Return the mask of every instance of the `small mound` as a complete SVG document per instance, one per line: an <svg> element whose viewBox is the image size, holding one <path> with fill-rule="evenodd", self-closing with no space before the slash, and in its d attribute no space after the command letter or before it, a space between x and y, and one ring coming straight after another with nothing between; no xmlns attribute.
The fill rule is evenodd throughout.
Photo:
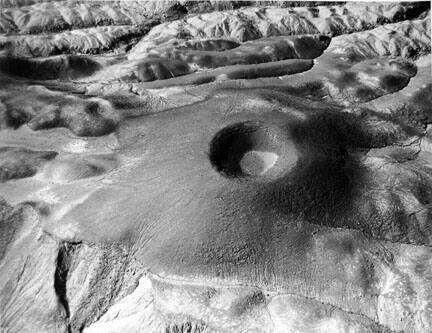
<svg viewBox="0 0 432 333"><path fill-rule="evenodd" d="M13 147L0 147L0 182L4 182L9 180L30 177L34 176L42 165L53 159L57 156L57 152L51 151L34 151L26 149Z"/></svg>
<svg viewBox="0 0 432 333"><path fill-rule="evenodd" d="M52 162L44 168L42 178L58 183L65 183L102 175L113 169L117 164L115 156L109 155L93 155L82 158L75 156Z"/></svg>
<svg viewBox="0 0 432 333"><path fill-rule="evenodd" d="M108 134L115 130L121 117L108 101L98 98L84 98L74 95L61 92L55 92L41 86L26 86L24 89L18 86L10 87L7 95L2 96L2 101L5 107L0 110L0 116L5 121L1 124L6 128L18 128L26 123L32 130L38 130L62 127L68 128L75 134L79 136L100 136Z"/></svg>

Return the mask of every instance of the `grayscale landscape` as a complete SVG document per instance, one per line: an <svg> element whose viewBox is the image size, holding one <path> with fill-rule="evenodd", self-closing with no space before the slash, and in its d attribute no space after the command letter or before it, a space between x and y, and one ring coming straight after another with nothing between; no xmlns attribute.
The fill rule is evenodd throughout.
<svg viewBox="0 0 432 333"><path fill-rule="evenodd" d="M0 0L0 333L46 332L85 333L181 333L252 332L303 333L432 332L432 115L431 16L428 2L182 1Z"/></svg>

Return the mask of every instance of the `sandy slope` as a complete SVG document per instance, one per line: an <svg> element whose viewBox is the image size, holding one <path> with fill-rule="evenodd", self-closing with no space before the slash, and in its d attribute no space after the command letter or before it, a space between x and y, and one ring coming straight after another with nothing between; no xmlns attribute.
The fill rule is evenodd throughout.
<svg viewBox="0 0 432 333"><path fill-rule="evenodd" d="M0 185L0 328L6 332L428 332L432 330L432 191L431 64L430 7L428 3L382 3L312 4L254 1L240 2L64 1L4 0L0 18Z"/></svg>

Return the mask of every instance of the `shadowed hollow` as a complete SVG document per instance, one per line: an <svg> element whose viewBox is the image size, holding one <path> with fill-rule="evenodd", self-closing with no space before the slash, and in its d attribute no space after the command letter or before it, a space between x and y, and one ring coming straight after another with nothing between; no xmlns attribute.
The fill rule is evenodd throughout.
<svg viewBox="0 0 432 333"><path fill-rule="evenodd" d="M210 143L210 161L217 171L229 178L237 178L259 176L277 177L289 170L294 166L298 159L298 152L295 147L294 143L289 137L289 133L279 128L260 122L247 121L247 122L233 124L222 129L218 132Z"/></svg>

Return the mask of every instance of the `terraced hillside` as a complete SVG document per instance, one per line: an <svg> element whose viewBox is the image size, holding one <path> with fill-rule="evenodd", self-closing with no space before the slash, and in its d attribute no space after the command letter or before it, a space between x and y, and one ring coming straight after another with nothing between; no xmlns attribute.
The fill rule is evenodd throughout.
<svg viewBox="0 0 432 333"><path fill-rule="evenodd" d="M429 2L160 1L0 0L0 332L303 332L432 332L432 109L431 22Z"/></svg>

